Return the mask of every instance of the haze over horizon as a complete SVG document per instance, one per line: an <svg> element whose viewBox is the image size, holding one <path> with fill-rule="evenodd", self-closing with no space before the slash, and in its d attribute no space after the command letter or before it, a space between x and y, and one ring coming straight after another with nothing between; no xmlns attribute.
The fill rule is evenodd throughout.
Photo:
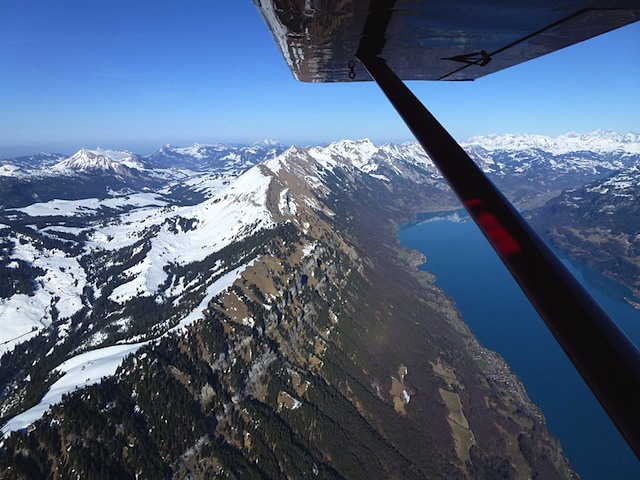
<svg viewBox="0 0 640 480"><path fill-rule="evenodd" d="M82 147L93 148L97 145L148 153L164 144L189 145L196 143L249 143L269 137L287 144L321 144L345 138L369 138L376 143L412 141L413 137L375 84L307 84L295 82L252 1L218 2L191 0L178 4L167 2L106 0L98 2L29 0L4 4L0 27L0 62L7 73L0 78L0 104L5 114L0 122L0 158L46 151L73 152ZM533 133L554 136L572 131L585 133L600 129L622 132L640 132L640 94L636 88L640 72L640 24L637 23L473 82L409 82L409 86L451 133L458 139L493 133Z"/></svg>

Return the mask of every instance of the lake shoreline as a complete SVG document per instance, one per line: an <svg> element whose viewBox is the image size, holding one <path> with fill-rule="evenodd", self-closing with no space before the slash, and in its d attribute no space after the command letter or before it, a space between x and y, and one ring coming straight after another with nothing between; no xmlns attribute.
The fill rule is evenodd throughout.
<svg viewBox="0 0 640 480"><path fill-rule="evenodd" d="M533 401L545 414L549 430L559 439L570 462L585 480L612 478L640 478L640 465L557 345L555 341L508 273L508 287L501 284L492 287L491 269L506 270L472 222L465 224L444 219L457 211L442 212L430 212L398 228L398 241L403 248L415 249L426 256L426 262L418 267L420 271L427 271L446 296L452 298L463 319L483 346L501 355L525 386ZM526 304L527 314L517 313L518 305L511 305L513 297ZM575 273L577 267L572 266L576 277L593 276L599 272ZM618 296L619 304L632 311L640 314ZM446 277L453 271L458 287L451 288L452 280ZM494 300L488 299L492 289L499 292ZM444 256L448 247L449 259L437 258ZM565 263L571 262L568 258L562 258ZM503 320L495 320L503 314ZM612 282L607 276L605 283Z"/></svg>

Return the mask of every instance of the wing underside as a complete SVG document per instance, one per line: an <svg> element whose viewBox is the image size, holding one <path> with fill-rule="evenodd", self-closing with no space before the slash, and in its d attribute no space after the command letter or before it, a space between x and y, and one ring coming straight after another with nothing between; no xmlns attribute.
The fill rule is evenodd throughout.
<svg viewBox="0 0 640 480"><path fill-rule="evenodd" d="M637 0L599 0L589 1L553 0L481 0L254 0L270 29L295 79L306 82L338 82L371 80L369 76L356 59L356 53L363 49L372 49L404 80L472 80L565 47L639 20L640 10Z"/></svg>

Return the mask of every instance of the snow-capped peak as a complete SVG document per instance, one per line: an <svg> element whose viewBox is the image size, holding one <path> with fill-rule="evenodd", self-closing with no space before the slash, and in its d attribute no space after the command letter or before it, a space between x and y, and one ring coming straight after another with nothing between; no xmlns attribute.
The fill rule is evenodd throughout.
<svg viewBox="0 0 640 480"><path fill-rule="evenodd" d="M252 146L265 147L281 146L282 145L279 141L271 139L262 139L264 140L260 140L253 143Z"/></svg>
<svg viewBox="0 0 640 480"><path fill-rule="evenodd" d="M88 171L98 170L103 171L110 171L119 174L129 174L133 170L144 170L143 166L139 161L136 155L130 152L123 150L116 150L104 149L100 147L93 150L83 148L70 157L56 164L53 168L57 170Z"/></svg>
<svg viewBox="0 0 640 480"><path fill-rule="evenodd" d="M329 160L331 162L337 159L347 160L355 166L360 169L369 163L374 155L377 153L378 149L369 139L364 139L360 140L343 140L331 143L323 147L313 147L309 149L309 154L318 160L325 161Z"/></svg>

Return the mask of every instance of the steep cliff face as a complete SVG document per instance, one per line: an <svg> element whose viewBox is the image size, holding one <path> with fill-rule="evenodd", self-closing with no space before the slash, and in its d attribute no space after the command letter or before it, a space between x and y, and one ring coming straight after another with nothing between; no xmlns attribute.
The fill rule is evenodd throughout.
<svg viewBox="0 0 640 480"><path fill-rule="evenodd" d="M147 331L144 345L126 358L113 376L64 396L62 403L51 406L42 419L5 438L0 456L0 478L213 478L523 478L570 478L572 472L558 444L546 431L542 415L529 400L522 386L499 357L481 347L461 320L449 299L415 268L415 253L398 248L396 236L398 224L421 212L451 205L452 199L427 166L396 164L379 159L374 170L369 159L348 160L343 153L294 149L255 167L257 177L268 179L257 197L236 187L235 199L266 208L265 221L226 245L226 270L238 273L219 293L214 287L221 279L219 258L185 264L167 263L168 280L159 287L172 292L202 289L203 276L192 275L199 269L211 280L206 288L217 293L207 298L194 322L154 337ZM164 301L197 305L197 301L164 295ZM199 217L202 222L223 221L206 212ZM197 224L188 223L185 233L197 232Z"/></svg>

